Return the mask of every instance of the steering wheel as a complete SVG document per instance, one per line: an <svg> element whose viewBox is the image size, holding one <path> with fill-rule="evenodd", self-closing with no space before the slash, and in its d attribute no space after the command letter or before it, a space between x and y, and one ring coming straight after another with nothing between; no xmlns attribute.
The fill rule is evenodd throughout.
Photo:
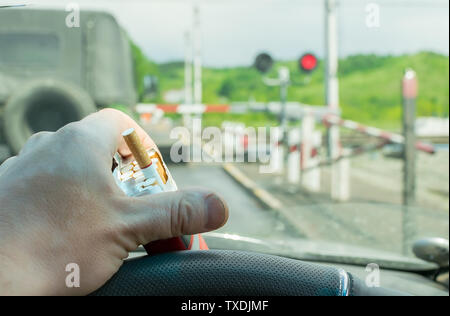
<svg viewBox="0 0 450 316"><path fill-rule="evenodd" d="M364 283L343 270L334 267L304 262L287 258L256 253L222 250L212 250L208 251L183 251L145 257L126 261L118 273L101 288L92 294L96 296L286 296L386 296L403 294L380 288L368 288Z"/></svg>

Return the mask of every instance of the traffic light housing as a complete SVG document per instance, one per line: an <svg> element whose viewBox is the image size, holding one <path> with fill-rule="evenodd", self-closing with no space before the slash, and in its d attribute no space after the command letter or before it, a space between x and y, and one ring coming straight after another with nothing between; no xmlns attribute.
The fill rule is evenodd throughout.
<svg viewBox="0 0 450 316"><path fill-rule="evenodd" d="M256 58L254 63L254 67L260 72L263 73L267 73L272 68L273 64L273 60L271 56L269 54L265 53L260 53Z"/></svg>

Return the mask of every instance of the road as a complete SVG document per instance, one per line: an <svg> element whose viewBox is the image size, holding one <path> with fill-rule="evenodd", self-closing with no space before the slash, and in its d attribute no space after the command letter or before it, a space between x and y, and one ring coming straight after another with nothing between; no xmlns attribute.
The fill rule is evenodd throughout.
<svg viewBox="0 0 450 316"><path fill-rule="evenodd" d="M292 192L283 184L283 179L268 175L262 175L257 172L257 165L247 164L236 165L254 181L284 204L284 213L266 209L256 199L233 180L223 169L221 165L201 164L188 164L186 165L170 165L169 167L180 189L192 187L206 187L221 194L230 206L230 220L219 232L261 239L284 240L288 238L305 238L318 241L333 241L351 245L366 247L400 253L402 248L402 208L397 200L399 194L385 182L383 187L374 181L363 181L358 174L363 168L354 168L352 177L353 199L346 203L336 203L331 200L326 188L329 188L329 170L325 168L323 174L323 192L311 194L303 190ZM422 237L437 236L448 238L448 211L434 208L428 209L418 207L410 210L414 227L414 235L409 238L411 242ZM296 225L291 225L285 216L287 211L289 220L294 221Z"/></svg>
<svg viewBox="0 0 450 316"><path fill-rule="evenodd" d="M314 240L333 241L351 245L374 248L387 251L401 252L403 236L402 228L403 218L403 209L401 205L401 165L399 161L380 157L373 159L369 157L361 157L352 161L351 178L352 198L346 203L337 203L330 198L330 168L322 168L322 190L318 193L310 193L298 186L290 188L286 183L285 177L263 174L259 173L258 164L241 164L236 166L259 186L283 203L283 213L287 213L290 220L295 222L297 227L306 238ZM416 207L409 208L408 212L411 224L408 236L408 243L424 237L439 237L448 238L449 231L448 194L448 153L431 157L420 156L418 170L418 202Z"/></svg>
<svg viewBox="0 0 450 316"><path fill-rule="evenodd" d="M221 165L190 165L169 165L169 168L180 189L203 187L210 189L218 193L228 202L230 210L230 215L228 223L218 232L247 236L254 238L270 238L280 239L288 237L300 237L290 225L274 211L264 209L257 200L250 195L230 178L224 171Z"/></svg>

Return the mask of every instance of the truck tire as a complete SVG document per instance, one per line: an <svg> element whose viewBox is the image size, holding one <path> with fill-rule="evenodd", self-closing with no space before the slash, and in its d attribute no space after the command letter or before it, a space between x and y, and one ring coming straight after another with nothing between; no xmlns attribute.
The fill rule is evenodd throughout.
<svg viewBox="0 0 450 316"><path fill-rule="evenodd" d="M0 165L6 160L11 157L10 151L7 145L3 144L0 143Z"/></svg>
<svg viewBox="0 0 450 316"><path fill-rule="evenodd" d="M56 131L63 126L71 122L77 121L90 114L96 111L96 107L90 96L81 89L76 86L51 79L31 82L22 88L10 98L6 104L3 117L4 121L4 132L6 140L13 154L17 154L32 134L42 131Z"/></svg>

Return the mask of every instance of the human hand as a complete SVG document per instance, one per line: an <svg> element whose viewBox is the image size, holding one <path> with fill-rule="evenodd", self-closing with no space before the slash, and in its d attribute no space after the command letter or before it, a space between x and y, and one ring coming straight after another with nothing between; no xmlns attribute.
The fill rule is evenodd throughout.
<svg viewBox="0 0 450 316"><path fill-rule="evenodd" d="M116 273L129 253L139 246L156 240L211 231L224 225L228 218L228 209L225 202L211 191L183 191L136 198L126 196L117 186L111 173L112 157L118 151L124 158L131 155L120 133L131 127L135 128L144 144L148 148L156 146L151 139L131 118L116 110L106 109L89 116L82 121L69 124L56 132L43 132L32 136L18 156L8 159L0 168L0 295L86 295L99 288ZM80 269L80 288L70 288L66 286L66 265L76 263Z"/></svg>

